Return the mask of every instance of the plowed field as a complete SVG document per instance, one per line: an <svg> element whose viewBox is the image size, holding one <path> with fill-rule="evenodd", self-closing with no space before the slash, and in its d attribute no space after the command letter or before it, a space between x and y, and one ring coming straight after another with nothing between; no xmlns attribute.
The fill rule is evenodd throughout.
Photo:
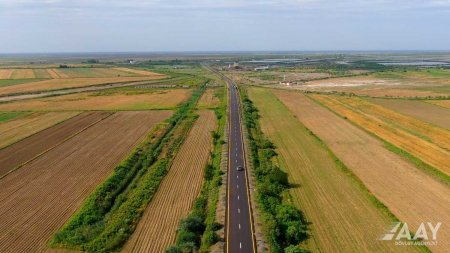
<svg viewBox="0 0 450 253"><path fill-rule="evenodd" d="M155 124L168 117L173 112L165 111L157 111L153 112L118 112L46 153L42 156L0 180L0 233L0 252L34 252L44 250L47 241L55 231L63 225L95 187L110 174L112 170L144 137Z"/></svg>
<svg viewBox="0 0 450 253"><path fill-rule="evenodd" d="M4 176L9 171L25 163L39 155L58 145L68 138L84 130L110 115L110 113L102 112L86 112L65 121L52 127L46 129L20 141L10 146L0 150L0 178Z"/></svg>
<svg viewBox="0 0 450 253"><path fill-rule="evenodd" d="M450 188L436 180L400 157L384 148L383 143L352 124L312 101L302 94L294 92L273 91L277 96L296 116L301 122L323 140L326 144L365 185L393 214L415 231L419 223L429 221L434 223L441 222L445 224L450 224ZM450 238L450 228L443 225L439 231L438 245L429 247L434 252L446 252L450 246L450 242L445 238Z"/></svg>
<svg viewBox="0 0 450 253"><path fill-rule="evenodd" d="M31 135L49 127L65 120L79 114L79 112L40 112L38 113L33 113L26 116L11 120L0 124L0 148L2 148L20 140Z"/></svg>
<svg viewBox="0 0 450 253"><path fill-rule="evenodd" d="M199 111L200 116L191 130L176 156L170 169L160 186L156 194L148 206L135 231L124 247L123 252L164 252L167 247L175 241L177 226L180 220L188 214L191 207L201 188L203 176L203 169L207 163L212 146L212 142L211 131L216 130L216 119L213 111Z"/></svg>

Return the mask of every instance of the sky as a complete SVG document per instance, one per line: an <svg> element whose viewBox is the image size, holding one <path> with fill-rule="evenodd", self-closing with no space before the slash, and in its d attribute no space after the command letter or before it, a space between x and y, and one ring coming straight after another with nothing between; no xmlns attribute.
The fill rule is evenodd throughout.
<svg viewBox="0 0 450 253"><path fill-rule="evenodd" d="M75 0L0 0L0 53L92 52L230 51L310 51L333 50L450 50L450 0L259 0Z"/></svg>

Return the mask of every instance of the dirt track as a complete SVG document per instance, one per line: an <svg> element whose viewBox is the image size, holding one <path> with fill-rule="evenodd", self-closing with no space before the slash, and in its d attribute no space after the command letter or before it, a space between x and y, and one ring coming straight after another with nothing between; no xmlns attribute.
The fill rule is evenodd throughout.
<svg viewBox="0 0 450 253"><path fill-rule="evenodd" d="M83 130L110 115L112 113L100 112L87 112L74 117L68 120L40 132L22 140L6 148L0 150L0 178L4 176L9 171L50 149L59 144L66 139Z"/></svg>
<svg viewBox="0 0 450 253"><path fill-rule="evenodd" d="M216 129L216 119L213 111L199 111L200 117L194 125L175 158L173 163L168 173L161 184L156 194L148 206L135 231L124 247L123 252L164 252L167 247L175 241L176 233L176 229L180 220L186 216L191 208L195 199L199 193L203 178L203 170L208 160L212 145L212 138L210 132Z"/></svg>
<svg viewBox="0 0 450 253"><path fill-rule="evenodd" d="M384 148L382 143L362 130L315 103L305 96L299 93L280 91L273 91L298 118L305 125L323 140L334 153L345 163L347 167L355 173L375 196L388 207L390 211L402 221L407 222L410 227L417 229L419 223L424 222L443 223L438 235L438 245L429 248L434 252L445 252L450 246L450 228L447 224L450 224L450 188L435 180L400 157Z"/></svg>
<svg viewBox="0 0 450 253"><path fill-rule="evenodd" d="M110 174L115 165L120 161L139 143L154 124L168 117L172 113L168 111L156 111L154 112L118 112L62 144L30 163L0 180L0 243L0 252L34 252L44 250L46 243L53 233L64 224L94 188Z"/></svg>

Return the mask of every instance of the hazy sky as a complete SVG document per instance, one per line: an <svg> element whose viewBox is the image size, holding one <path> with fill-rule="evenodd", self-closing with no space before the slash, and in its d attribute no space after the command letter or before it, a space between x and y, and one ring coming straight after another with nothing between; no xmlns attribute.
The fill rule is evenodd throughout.
<svg viewBox="0 0 450 253"><path fill-rule="evenodd" d="M0 53L29 52L87 52L142 51L229 51L252 50L450 50L450 0L265 0L261 1L249 0L69 0L0 0Z"/></svg>

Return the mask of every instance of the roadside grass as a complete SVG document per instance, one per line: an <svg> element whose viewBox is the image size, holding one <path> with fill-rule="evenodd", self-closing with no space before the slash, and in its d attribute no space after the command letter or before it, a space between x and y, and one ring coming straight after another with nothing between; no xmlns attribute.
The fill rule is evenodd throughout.
<svg viewBox="0 0 450 253"><path fill-rule="evenodd" d="M277 156L274 144L265 136L261 130L259 119L259 114L257 109L247 95L247 90L240 88L241 99L243 108L244 126L247 128L253 168L252 169L256 179L256 200L259 204L259 207L262 214L263 230L269 244L270 252L276 253L289 252L306 252L304 249L297 246L308 238L308 223L303 213L294 206L283 199L288 193L289 186L288 175L273 162L273 158Z"/></svg>

